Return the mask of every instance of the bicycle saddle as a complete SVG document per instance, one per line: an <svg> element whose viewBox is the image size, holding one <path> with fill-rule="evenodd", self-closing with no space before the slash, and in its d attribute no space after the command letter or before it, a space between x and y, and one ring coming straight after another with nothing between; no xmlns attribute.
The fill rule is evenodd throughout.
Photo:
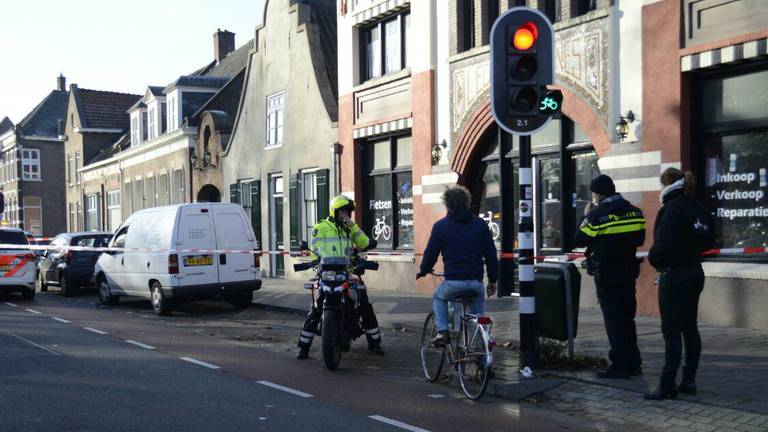
<svg viewBox="0 0 768 432"><path fill-rule="evenodd" d="M468 291L462 291L457 293L447 301L459 302L463 302L461 303L468 302L474 300L478 292L466 290Z"/></svg>

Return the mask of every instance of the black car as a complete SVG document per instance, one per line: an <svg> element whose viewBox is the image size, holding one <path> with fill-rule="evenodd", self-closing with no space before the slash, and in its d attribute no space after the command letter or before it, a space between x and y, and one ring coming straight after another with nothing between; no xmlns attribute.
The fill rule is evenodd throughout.
<svg viewBox="0 0 768 432"><path fill-rule="evenodd" d="M94 247L106 247L113 234L105 232L82 232L80 233L67 233L56 236L51 242L49 247L40 258L38 270L38 280L41 292L46 292L49 286L56 286L60 288L64 296L71 296L82 287L90 284L96 262L101 253L100 251L84 251L67 249L68 246Z"/></svg>

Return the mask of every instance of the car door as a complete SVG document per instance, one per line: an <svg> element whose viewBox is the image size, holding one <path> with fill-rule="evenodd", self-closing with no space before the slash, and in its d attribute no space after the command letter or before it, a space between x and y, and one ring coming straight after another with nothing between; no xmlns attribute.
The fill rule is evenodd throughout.
<svg viewBox="0 0 768 432"><path fill-rule="evenodd" d="M52 275L53 277L52 267L53 269L53 258L55 254L56 250L55 249L61 240L62 236L57 236L50 244L50 248L45 250L43 254L40 259L39 266L39 271L42 276L43 281L47 283L53 280Z"/></svg>
<svg viewBox="0 0 768 432"><path fill-rule="evenodd" d="M255 236L247 220L242 207L238 205L219 204L213 206L214 225L217 249L222 250L245 250L250 251L254 249ZM222 284L253 280L257 278L253 255L244 253L219 252L219 279Z"/></svg>
<svg viewBox="0 0 768 432"><path fill-rule="evenodd" d="M202 286L219 284L219 264L217 254L204 251L216 248L211 210L211 206L190 205L181 207L177 235L177 242L182 250L179 254L179 275L178 279L180 286Z"/></svg>
<svg viewBox="0 0 768 432"><path fill-rule="evenodd" d="M123 264L124 258L124 251L119 250L115 251L110 251L103 254L99 257L98 263L107 278L111 289L118 292L124 292ZM121 249L125 248L125 244L129 228L129 226L124 226L117 231L109 246L111 248Z"/></svg>
<svg viewBox="0 0 768 432"><path fill-rule="evenodd" d="M66 236L61 236L51 245L55 248L50 249L48 255L49 267L46 275L46 279L54 284L59 284L60 282L61 268L60 268L66 255L67 249L66 248L69 244L70 237Z"/></svg>

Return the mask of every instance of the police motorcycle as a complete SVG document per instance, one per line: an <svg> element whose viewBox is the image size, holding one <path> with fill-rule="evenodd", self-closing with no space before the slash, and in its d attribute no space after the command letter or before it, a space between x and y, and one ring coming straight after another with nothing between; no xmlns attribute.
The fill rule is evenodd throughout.
<svg viewBox="0 0 768 432"><path fill-rule="evenodd" d="M359 257L352 248L348 249L345 257L322 257L310 262L294 264L294 271L302 271L314 269L316 276L303 286L312 292L312 305L316 304L318 297L323 300L321 321L317 334L322 336L322 352L325 365L330 371L335 371L340 364L342 352L349 352L352 341L365 334L359 309L362 296L366 295L366 288L360 276L367 270L377 271L379 267L378 263ZM309 250L306 241L302 241L300 247L304 252Z"/></svg>

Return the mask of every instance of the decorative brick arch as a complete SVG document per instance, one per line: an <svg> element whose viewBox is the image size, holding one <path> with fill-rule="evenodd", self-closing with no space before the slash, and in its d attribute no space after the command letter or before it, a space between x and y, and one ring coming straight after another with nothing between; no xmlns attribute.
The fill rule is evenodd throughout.
<svg viewBox="0 0 768 432"><path fill-rule="evenodd" d="M459 183L464 184L468 180L464 178L476 157L481 150L478 145L485 132L493 125L494 121L490 105L490 98L488 101L477 108L458 136L453 148L450 164L452 170L459 175ZM599 157L603 156L610 148L610 138L600 120L594 113L591 107L587 104L577 95L566 88L559 86L551 86L551 88L562 90L563 96L562 113L568 117L582 128L592 143Z"/></svg>

